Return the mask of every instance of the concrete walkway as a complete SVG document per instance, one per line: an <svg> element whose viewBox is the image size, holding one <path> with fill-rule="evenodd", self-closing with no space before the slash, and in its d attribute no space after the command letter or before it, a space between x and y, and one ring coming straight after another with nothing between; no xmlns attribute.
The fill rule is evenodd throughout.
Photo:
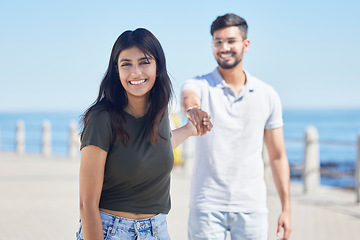
<svg viewBox="0 0 360 240"><path fill-rule="evenodd" d="M0 153L0 239L15 240L25 239L29 240L56 239L63 240L74 239L78 226L79 213L78 208L78 181L79 159L73 160L62 157L49 157L45 158L38 155L26 155L20 156L13 153ZM360 206L355 203L355 194L351 191L325 187L321 187L317 193L309 196L303 195L301 185L292 183L291 187L292 197L292 218L293 230L291 239L304 240L360 239ZM188 174L176 168L172 175L172 209L168 217L169 232L173 240L187 240L186 235L190 178ZM270 187L268 193L269 220L270 226L270 240L276 239L275 234L277 217L280 211L280 205L275 190Z"/></svg>

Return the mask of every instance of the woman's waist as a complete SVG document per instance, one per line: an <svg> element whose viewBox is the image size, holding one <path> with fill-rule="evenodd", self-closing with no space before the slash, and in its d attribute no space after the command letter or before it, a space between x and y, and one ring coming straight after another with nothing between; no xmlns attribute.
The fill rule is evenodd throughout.
<svg viewBox="0 0 360 240"><path fill-rule="evenodd" d="M153 214L139 213L135 213L119 211L112 210L100 208L99 210L106 213L123 218L134 220L141 220L151 218L157 215L158 214Z"/></svg>

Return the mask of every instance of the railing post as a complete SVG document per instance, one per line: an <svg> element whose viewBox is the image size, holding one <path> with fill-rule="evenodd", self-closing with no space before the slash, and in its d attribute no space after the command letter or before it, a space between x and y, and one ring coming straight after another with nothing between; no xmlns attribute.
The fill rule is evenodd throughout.
<svg viewBox="0 0 360 240"><path fill-rule="evenodd" d="M310 126L306 128L305 138L305 142L304 165L303 173L304 189L304 193L312 193L316 191L320 183L320 168L319 145L319 139L317 130L314 126Z"/></svg>
<svg viewBox="0 0 360 240"><path fill-rule="evenodd" d="M355 185L356 191L357 204L358 203L360 203L360 131L358 132L357 147L357 157L356 168L355 173L356 171L355 177L356 177L355 181L356 187Z"/></svg>
<svg viewBox="0 0 360 240"><path fill-rule="evenodd" d="M51 142L52 138L51 131L51 125L50 121L46 120L43 121L42 130L43 130L42 135L42 152L43 156L50 156L51 154Z"/></svg>
<svg viewBox="0 0 360 240"><path fill-rule="evenodd" d="M263 145L262 156L264 164L264 180L266 184L270 184L272 181L272 176L270 164L269 156L267 148L265 143L265 141Z"/></svg>
<svg viewBox="0 0 360 240"><path fill-rule="evenodd" d="M25 126L24 121L20 120L17 122L16 129L16 152L19 154L23 154L25 151Z"/></svg>
<svg viewBox="0 0 360 240"><path fill-rule="evenodd" d="M69 157L73 159L77 158L79 153L80 140L79 137L77 129L78 127L76 122L72 121L71 121L69 125L70 134L69 135Z"/></svg>

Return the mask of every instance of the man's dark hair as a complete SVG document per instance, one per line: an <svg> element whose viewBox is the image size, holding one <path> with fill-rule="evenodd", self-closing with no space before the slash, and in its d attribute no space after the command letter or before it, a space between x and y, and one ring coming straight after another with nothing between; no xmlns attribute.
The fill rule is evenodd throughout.
<svg viewBox="0 0 360 240"><path fill-rule="evenodd" d="M243 39L245 39L247 38L247 34L248 26L245 20L237 15L230 13L229 13L222 16L218 16L211 26L211 34L213 37L214 32L220 29L222 29L228 27L235 26L239 28Z"/></svg>

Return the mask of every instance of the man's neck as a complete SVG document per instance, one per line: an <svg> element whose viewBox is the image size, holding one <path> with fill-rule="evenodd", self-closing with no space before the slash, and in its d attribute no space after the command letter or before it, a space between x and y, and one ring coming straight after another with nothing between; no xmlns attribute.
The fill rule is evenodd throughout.
<svg viewBox="0 0 360 240"><path fill-rule="evenodd" d="M233 68L229 69L224 69L220 67L218 67L218 69L221 75L224 80L233 90L236 95L240 92L245 84L246 78L246 76L243 70L241 62L240 64Z"/></svg>

